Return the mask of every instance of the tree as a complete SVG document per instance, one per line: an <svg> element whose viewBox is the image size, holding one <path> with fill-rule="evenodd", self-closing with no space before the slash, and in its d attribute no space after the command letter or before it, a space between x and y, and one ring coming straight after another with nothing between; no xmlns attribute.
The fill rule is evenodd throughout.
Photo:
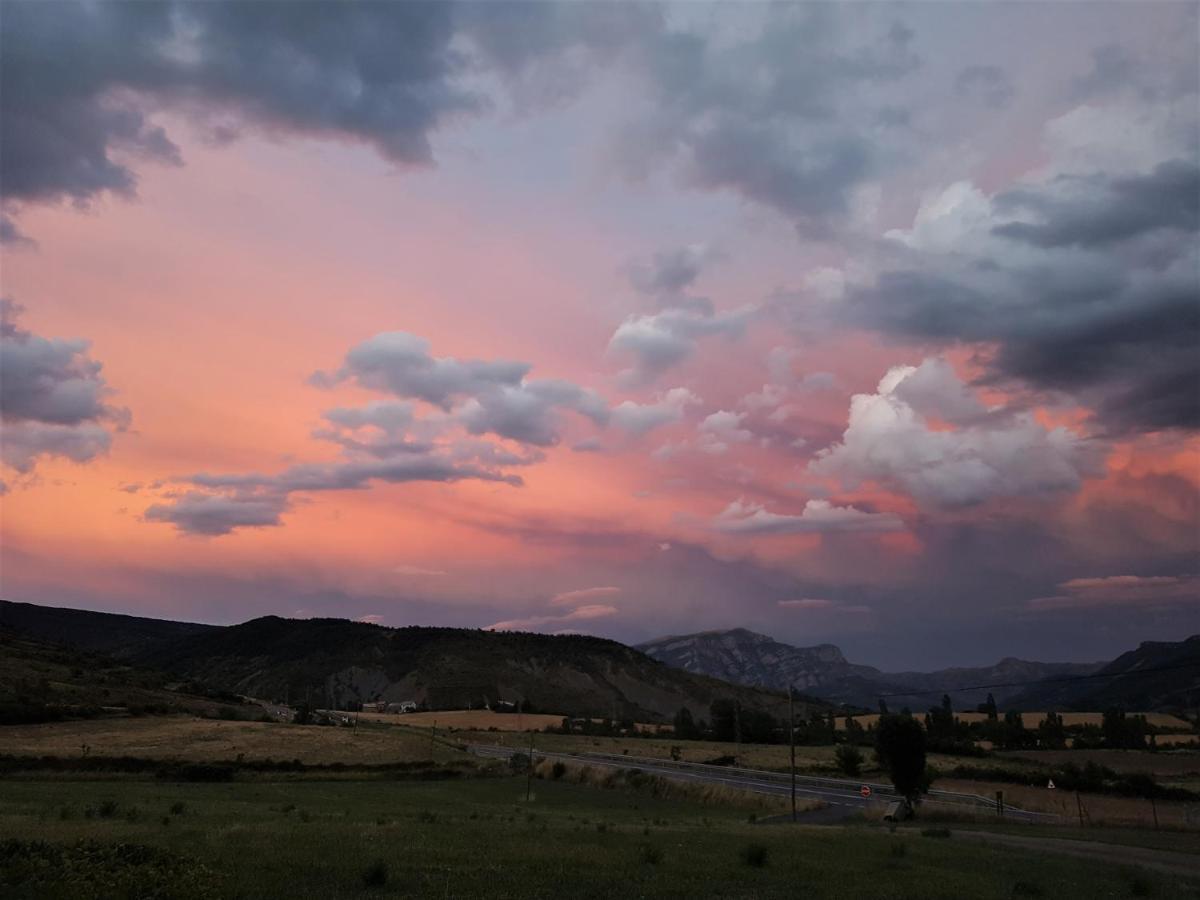
<svg viewBox="0 0 1200 900"><path fill-rule="evenodd" d="M1039 748L1044 749L1064 749L1066 745L1066 733L1062 717L1052 711L1047 713L1045 718L1039 724L1037 730L1037 737Z"/></svg>
<svg viewBox="0 0 1200 900"><path fill-rule="evenodd" d="M738 721L740 714L733 700L722 698L713 702L710 707L712 740L722 742L732 742L738 739Z"/></svg>
<svg viewBox="0 0 1200 900"><path fill-rule="evenodd" d="M883 698L879 698L878 704L879 708L879 713L881 716L885 716L889 715L889 710L888 706L886 702Z"/></svg>
<svg viewBox="0 0 1200 900"><path fill-rule="evenodd" d="M837 745L835 752L835 761L840 771L847 776L856 776L860 774L863 758L857 747L849 743Z"/></svg>
<svg viewBox="0 0 1200 900"><path fill-rule="evenodd" d="M673 721L674 733L677 738L684 740L694 740L699 738L699 730L696 725L689 707L681 707L675 715Z"/></svg>
<svg viewBox="0 0 1200 900"><path fill-rule="evenodd" d="M989 722L994 722L998 720L998 709L993 695L989 692L986 699L980 711L986 713Z"/></svg>
<svg viewBox="0 0 1200 900"><path fill-rule="evenodd" d="M920 792L926 768L926 737L922 725L911 717L889 715L880 718L876 732L876 754L880 763L888 772L898 794L911 802L917 798Z"/></svg>

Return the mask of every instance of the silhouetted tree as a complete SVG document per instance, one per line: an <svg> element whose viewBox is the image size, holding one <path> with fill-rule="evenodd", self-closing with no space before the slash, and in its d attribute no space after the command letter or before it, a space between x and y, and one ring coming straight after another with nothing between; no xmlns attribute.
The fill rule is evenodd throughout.
<svg viewBox="0 0 1200 900"><path fill-rule="evenodd" d="M857 747L850 743L838 744L835 753L835 762L842 773L849 776L857 776L860 772L863 759L861 753Z"/></svg>
<svg viewBox="0 0 1200 900"><path fill-rule="evenodd" d="M910 801L915 800L920 792L926 768L926 736L921 724L909 716L885 716L880 719L876 732L876 754L881 766L887 770L898 794Z"/></svg>

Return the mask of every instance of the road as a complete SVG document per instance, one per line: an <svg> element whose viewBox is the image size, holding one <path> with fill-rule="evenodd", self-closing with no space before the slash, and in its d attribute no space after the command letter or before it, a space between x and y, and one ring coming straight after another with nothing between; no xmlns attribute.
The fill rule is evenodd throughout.
<svg viewBox="0 0 1200 900"><path fill-rule="evenodd" d="M955 830L954 837L984 842L1031 851L1069 855L1099 862L1135 865L1173 875L1179 875L1191 878L1200 878L1200 856L1182 852L1064 838L1030 837L1004 833Z"/></svg>
<svg viewBox="0 0 1200 900"><path fill-rule="evenodd" d="M789 796L791 788L790 775L784 773L600 753L567 753L534 749L536 757L585 765L638 770L676 780L726 785L751 792ZM814 776L798 775L796 779L797 799L819 800L828 805L860 811L879 801L889 802L897 797L891 785ZM975 814L995 814L995 807L992 799L970 794L933 790L922 800L923 805ZM1010 820L1029 822L1056 822L1060 817L1006 806L1005 817ZM516 751L510 747L487 745L468 745L470 752L483 757L507 759ZM870 789L870 797L861 796L864 785Z"/></svg>

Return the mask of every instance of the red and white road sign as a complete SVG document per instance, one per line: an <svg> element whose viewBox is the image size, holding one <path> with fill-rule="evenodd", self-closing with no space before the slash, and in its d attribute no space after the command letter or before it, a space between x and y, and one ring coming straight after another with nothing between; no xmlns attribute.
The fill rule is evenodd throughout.
<svg viewBox="0 0 1200 900"><path fill-rule="evenodd" d="M871 788L867 785L863 785L860 789L860 793L863 798L869 798L871 795Z"/></svg>

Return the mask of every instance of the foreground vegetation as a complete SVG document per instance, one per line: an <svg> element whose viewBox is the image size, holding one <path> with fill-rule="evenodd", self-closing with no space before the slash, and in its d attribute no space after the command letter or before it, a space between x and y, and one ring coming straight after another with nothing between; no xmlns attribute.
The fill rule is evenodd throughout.
<svg viewBox="0 0 1200 900"><path fill-rule="evenodd" d="M1011 898L1016 897L1200 897L1195 885L1172 876L945 839L944 831L891 833L873 828L828 829L751 824L744 809L718 807L622 790L601 790L566 780L534 780L532 801L525 802L526 780L520 777L481 778L449 782L253 781L229 784L166 783L125 777L117 780L7 781L0 797L0 892L10 898L86 898L133 896L281 898L402 897L797 897Z"/></svg>

